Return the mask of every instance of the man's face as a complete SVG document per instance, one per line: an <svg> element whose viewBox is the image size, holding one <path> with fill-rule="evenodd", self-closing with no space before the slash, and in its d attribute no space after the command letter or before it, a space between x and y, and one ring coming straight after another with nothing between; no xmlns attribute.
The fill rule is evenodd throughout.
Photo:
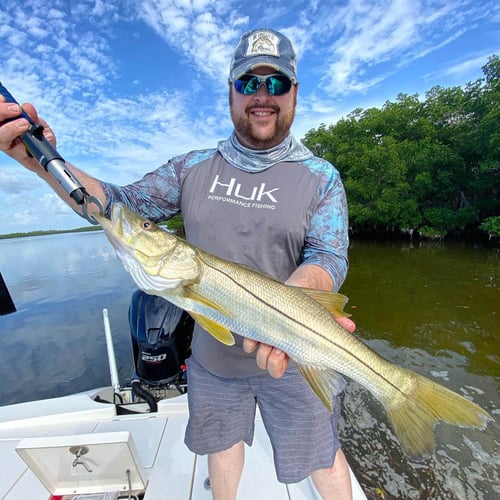
<svg viewBox="0 0 500 500"><path fill-rule="evenodd" d="M237 136L240 142L245 146L252 149L268 149L282 142L289 132L294 119L298 85L293 85L288 93L278 96L273 96L268 93L265 85L261 85L256 94L244 95L235 90L232 83L229 90L230 112ZM263 76L276 73L272 68L261 67L252 70L251 74Z"/></svg>

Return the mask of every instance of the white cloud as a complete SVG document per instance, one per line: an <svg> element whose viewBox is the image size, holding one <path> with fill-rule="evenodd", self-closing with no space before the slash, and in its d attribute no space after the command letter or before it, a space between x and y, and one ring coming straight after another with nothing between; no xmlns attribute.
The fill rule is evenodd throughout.
<svg viewBox="0 0 500 500"><path fill-rule="evenodd" d="M35 229L49 229L70 228L84 225L82 219L73 212L70 207L59 198L56 194L51 191L49 187L38 183L37 189L19 194L10 194L2 196L2 202L7 203L14 208L7 213L0 213L0 233L25 232ZM42 228L40 224L41 219L45 221Z"/></svg>
<svg viewBox="0 0 500 500"><path fill-rule="evenodd" d="M227 79L227 70L235 42L240 33L241 26L248 22L248 17L236 14L233 4L230 0L200 1L147 0L137 5L137 14L143 21L154 29L168 44L186 55L199 71L221 81Z"/></svg>
<svg viewBox="0 0 500 500"><path fill-rule="evenodd" d="M479 69L483 67L488 61L489 55L490 57L493 52L500 53L500 47L495 51L488 51L487 53L479 54L468 54L469 57L461 60L454 60L445 65L438 71L428 73L423 76L427 80L435 80L449 75L458 81L465 81L476 80L471 75L477 75Z"/></svg>
<svg viewBox="0 0 500 500"><path fill-rule="evenodd" d="M39 185L39 181L30 173L21 169L12 161L12 167L3 167L0 171L0 192L2 192L6 195L16 193L24 193L30 191Z"/></svg>

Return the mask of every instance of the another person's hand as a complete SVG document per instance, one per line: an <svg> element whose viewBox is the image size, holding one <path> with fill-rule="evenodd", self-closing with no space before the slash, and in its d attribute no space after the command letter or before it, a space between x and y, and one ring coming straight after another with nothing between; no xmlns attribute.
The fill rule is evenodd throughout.
<svg viewBox="0 0 500 500"><path fill-rule="evenodd" d="M274 378L278 378L282 377L286 370L288 365L289 359L288 355L284 352L267 344L258 342L248 338L244 338L243 345L244 352L251 353L257 349L256 358L257 365L262 369L267 371ZM336 318L337 322L345 329L351 333L355 331L356 327L355 323L349 318L345 317Z"/></svg>

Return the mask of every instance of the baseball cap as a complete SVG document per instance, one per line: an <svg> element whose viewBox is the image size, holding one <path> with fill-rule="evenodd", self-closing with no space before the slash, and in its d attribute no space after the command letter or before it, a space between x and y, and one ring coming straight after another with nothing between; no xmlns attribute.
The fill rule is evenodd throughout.
<svg viewBox="0 0 500 500"><path fill-rule="evenodd" d="M295 85L297 82L297 66L296 55L290 40L282 34L272 29L259 29L245 32L241 37L233 56L230 67L230 81L233 82L243 75L260 66L267 66L289 77Z"/></svg>

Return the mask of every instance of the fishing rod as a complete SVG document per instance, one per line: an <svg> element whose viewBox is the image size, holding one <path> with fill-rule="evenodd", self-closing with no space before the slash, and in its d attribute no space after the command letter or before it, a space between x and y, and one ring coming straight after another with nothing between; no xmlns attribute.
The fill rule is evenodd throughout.
<svg viewBox="0 0 500 500"><path fill-rule="evenodd" d="M21 117L27 120L30 124L30 129L21 136L21 139L26 148L28 155L36 159L45 171L49 173L75 203L82 207L82 215L92 224L96 225L99 223L88 212L88 207L89 203L95 204L101 213L105 212L99 199L90 195L74 174L67 168L65 160L43 135L44 126L35 124L26 112L22 109ZM19 104L9 91L0 83L0 95L4 96L6 102L11 103ZM16 117L4 121L3 123L20 118Z"/></svg>

